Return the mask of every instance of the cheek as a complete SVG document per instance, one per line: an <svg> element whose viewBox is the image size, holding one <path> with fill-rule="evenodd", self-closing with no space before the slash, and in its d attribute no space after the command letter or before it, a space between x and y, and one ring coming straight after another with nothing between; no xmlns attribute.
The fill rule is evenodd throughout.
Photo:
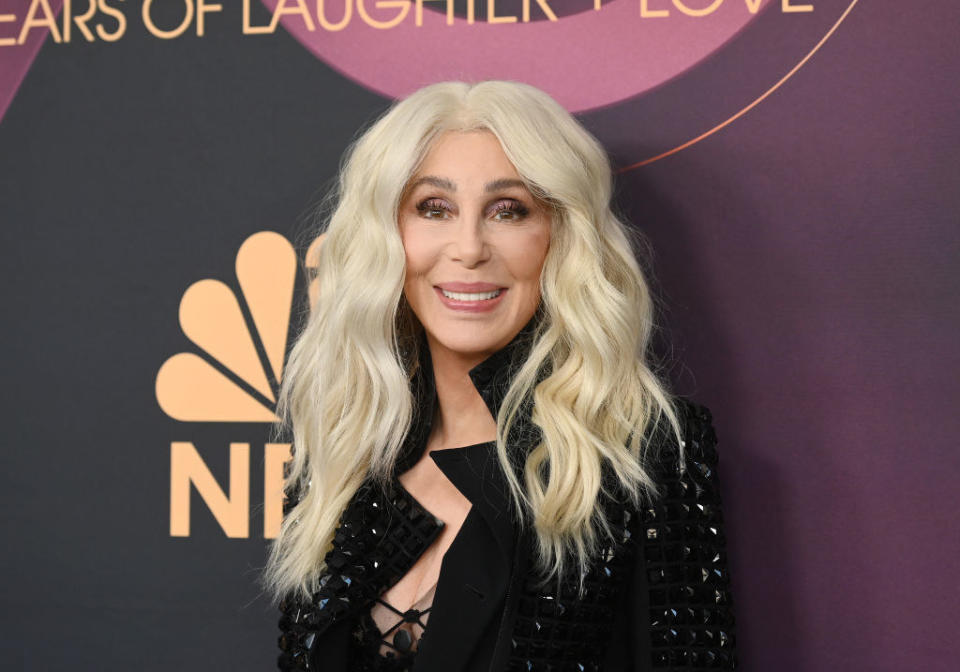
<svg viewBox="0 0 960 672"><path fill-rule="evenodd" d="M532 232L522 240L516 241L510 248L511 267L515 278L526 281L538 282L549 247L550 237L548 228L544 231Z"/></svg>
<svg viewBox="0 0 960 672"><path fill-rule="evenodd" d="M400 232L405 254L407 280L409 281L425 274L433 266L434 252L431 248L429 237L425 236L414 227L402 227Z"/></svg>

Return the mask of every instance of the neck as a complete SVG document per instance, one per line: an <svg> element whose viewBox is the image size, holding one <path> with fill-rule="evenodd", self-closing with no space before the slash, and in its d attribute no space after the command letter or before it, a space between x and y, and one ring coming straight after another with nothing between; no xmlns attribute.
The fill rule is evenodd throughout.
<svg viewBox="0 0 960 672"><path fill-rule="evenodd" d="M428 338L433 370L437 400L433 422L427 449L432 450L472 445L496 440L496 422L469 376L469 371L486 358L483 354L465 357L462 353L454 352Z"/></svg>

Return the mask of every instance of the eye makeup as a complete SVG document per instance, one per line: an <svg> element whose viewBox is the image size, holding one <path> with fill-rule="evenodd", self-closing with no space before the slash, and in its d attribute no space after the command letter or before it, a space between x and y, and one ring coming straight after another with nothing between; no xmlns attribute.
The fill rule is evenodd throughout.
<svg viewBox="0 0 960 672"><path fill-rule="evenodd" d="M498 221L515 221L522 220L530 214L529 208L519 201L514 199L501 199L495 203L489 211L491 216L495 217L504 212L509 213L512 215L509 219L501 219ZM416 209L419 214L430 219L436 219L437 217L428 216L427 213L441 211L450 213L454 210L446 201L435 197L430 197L417 204Z"/></svg>

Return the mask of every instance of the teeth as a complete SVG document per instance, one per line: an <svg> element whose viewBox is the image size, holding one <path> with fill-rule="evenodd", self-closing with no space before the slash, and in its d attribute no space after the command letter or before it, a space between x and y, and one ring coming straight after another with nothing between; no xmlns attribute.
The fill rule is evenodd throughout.
<svg viewBox="0 0 960 672"><path fill-rule="evenodd" d="M476 293L471 293L451 292L441 288L442 293L447 297L455 300L464 301L478 301L491 299L499 295L501 290L499 289L488 292Z"/></svg>

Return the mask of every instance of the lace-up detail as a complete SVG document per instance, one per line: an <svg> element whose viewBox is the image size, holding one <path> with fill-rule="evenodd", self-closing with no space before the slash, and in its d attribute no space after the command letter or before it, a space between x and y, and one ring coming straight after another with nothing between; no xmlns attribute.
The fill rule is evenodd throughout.
<svg viewBox="0 0 960 672"><path fill-rule="evenodd" d="M381 598L376 599L372 610L364 610L359 617L354 633L353 647L351 651L351 669L355 672L398 672L408 670L412 665L421 644L426 636L428 615L432 608L432 602L436 589L435 585L409 609L403 612Z"/></svg>

